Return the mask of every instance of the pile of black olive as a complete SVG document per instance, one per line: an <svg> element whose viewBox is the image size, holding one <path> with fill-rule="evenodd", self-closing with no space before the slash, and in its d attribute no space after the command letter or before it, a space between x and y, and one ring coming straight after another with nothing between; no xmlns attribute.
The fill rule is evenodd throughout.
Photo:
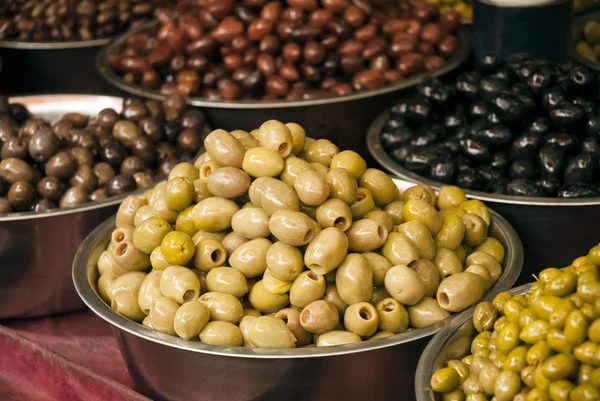
<svg viewBox="0 0 600 401"><path fill-rule="evenodd" d="M502 194L539 197L583 197L600 196L600 75L586 66L576 65L569 69L520 54L504 59L489 53L478 60L476 70L460 74L453 83L446 85L436 80L426 80L419 85L414 96L393 106L381 133L382 144L391 157L407 169L417 174L445 184L454 184L466 189Z"/></svg>

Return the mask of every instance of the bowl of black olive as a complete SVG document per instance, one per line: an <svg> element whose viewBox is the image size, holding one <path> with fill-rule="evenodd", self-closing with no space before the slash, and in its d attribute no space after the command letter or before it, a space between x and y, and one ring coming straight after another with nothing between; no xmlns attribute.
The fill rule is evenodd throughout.
<svg viewBox="0 0 600 401"><path fill-rule="evenodd" d="M401 178L426 183L435 187L447 184L461 186L470 197L482 200L505 217L515 226L527 251L525 269L532 272L557 263L566 263L588 248L600 222L600 115L599 110L600 74L584 65L575 65L567 69L519 53L503 59L491 53L479 59L475 70L461 73L454 82L443 84L436 80L423 81L412 96L397 103L373 120L367 136L367 145L372 156L388 171Z"/></svg>
<svg viewBox="0 0 600 401"><path fill-rule="evenodd" d="M136 191L143 192L167 177L173 167L181 161L193 161L201 148L205 132L204 116L200 111L187 106L180 96L171 97L164 102L93 95L39 95L8 98L0 95L0 267L0 319L42 316L67 312L83 308L71 281L71 264L79 245L96 226L116 212L124 197Z"/></svg>

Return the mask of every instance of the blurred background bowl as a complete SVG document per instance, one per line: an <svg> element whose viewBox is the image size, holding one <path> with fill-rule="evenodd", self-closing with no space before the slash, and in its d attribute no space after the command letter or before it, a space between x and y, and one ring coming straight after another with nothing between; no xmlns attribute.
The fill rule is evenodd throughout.
<svg viewBox="0 0 600 401"><path fill-rule="evenodd" d="M490 208L502 215L516 230L526 250L523 272L516 284L523 284L531 281L532 275L546 267L568 265L575 257L587 253L590 248L598 242L598 227L600 227L600 197L586 198L547 198L501 195L464 189L469 198L480 199ZM443 184L418 175L410 171L391 158L383 148L380 137L380 132L388 117L387 111L378 116L371 125L367 134L367 145L370 155L387 171L397 177L414 182L423 183L438 189Z"/></svg>
<svg viewBox="0 0 600 401"><path fill-rule="evenodd" d="M279 350L236 347L223 347L188 341L151 330L114 312L96 293L97 271L97 260L110 241L110 235L115 227L115 216L103 223L86 238L76 255L73 264L73 281L80 296L90 309L111 325L137 390L153 399L175 401L188 401L193 398L205 401L291 400L316 401L343 400L364 401L398 399L407 400L414 399L413 386L416 363L430 336L448 325L447 321L382 339L335 347ZM497 293L508 290L516 280L522 268L523 248L513 228L498 214L491 212L492 222L489 235L498 239L506 249L503 275L495 285L483 298L491 300ZM406 181L394 180L402 191L414 184Z"/></svg>
<svg viewBox="0 0 600 401"><path fill-rule="evenodd" d="M417 84L426 77L437 77L456 69L465 61L471 51L471 38L470 29L461 25L458 30L459 48L440 69L408 78L399 83L372 90L358 92L347 95L306 100L290 101L283 100L273 101L212 101L192 96L188 98L188 103L202 109L210 126L230 130L238 129L251 130L257 128L266 120L275 119L286 122L292 121L304 126L308 136L329 139L335 143L343 144L344 148L354 150L365 155L364 134L371 120L395 99L401 91ZM99 52L96 62L97 68L103 78L113 86L126 92L147 98L162 100L166 97L157 90L148 89L126 83L108 64L107 55L125 43L130 35L157 29L159 22L151 22L117 38Z"/></svg>
<svg viewBox="0 0 600 401"><path fill-rule="evenodd" d="M589 21L594 21L600 24L600 6L600 2L591 6L592 10L585 13L576 14L573 22L572 31L572 59L578 63L585 65L596 70L600 70L600 63L591 60L583 56L580 52L580 48L578 47L578 43L582 42L586 43L584 32L584 27ZM600 62L600 48L599 51L596 56ZM600 34L600 28L598 30Z"/></svg>
<svg viewBox="0 0 600 401"><path fill-rule="evenodd" d="M419 361L414 385L417 401L437 401L439 398L435 396L430 386L430 380L433 374L447 363L450 359L461 359L470 353L472 340L479 334L474 328L472 319L475 306L461 313L450 318L446 327L441 330L434 336L425 349ZM510 292L516 295L525 293L532 284L527 284L513 289Z"/></svg>

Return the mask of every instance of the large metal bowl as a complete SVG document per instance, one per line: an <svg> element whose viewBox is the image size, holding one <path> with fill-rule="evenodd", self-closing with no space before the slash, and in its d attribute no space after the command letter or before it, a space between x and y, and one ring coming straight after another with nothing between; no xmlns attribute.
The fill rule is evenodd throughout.
<svg viewBox="0 0 600 401"><path fill-rule="evenodd" d="M336 143L343 144L344 148L351 149L365 154L364 141L364 133L372 119L394 99L398 92L415 85L426 76L439 76L457 68L469 55L471 47L471 34L468 28L461 26L458 32L460 47L441 69L409 78L399 83L374 90L357 92L349 95L308 100L288 101L211 101L197 97L188 98L189 104L202 108L210 125L228 130L239 129L251 130L257 128L265 121L271 119L296 122L303 126L309 136L329 139ZM117 38L99 52L96 63L102 77L119 89L143 97L161 100L165 98L158 90L148 89L126 83L108 64L107 55L125 43L131 34L156 30L159 22L151 22Z"/></svg>
<svg viewBox="0 0 600 401"><path fill-rule="evenodd" d="M418 363L415 380L416 401L439 401L440 398L436 397L430 386L430 380L433 374L447 363L450 359L460 359L469 354L471 349L471 342L478 333L473 326L472 318L475 306L461 313L450 318L446 327L441 330L434 336L425 349ZM526 284L511 290L512 294L524 294L532 284Z"/></svg>
<svg viewBox="0 0 600 401"><path fill-rule="evenodd" d="M515 228L526 250L524 269L517 283L522 284L531 281L531 275L546 267L567 265L577 256L584 254L600 240L600 197L571 199L555 198L524 197L492 194L479 191L464 190L468 197L481 200L508 220ZM380 132L389 115L387 111L378 116L371 125L367 134L367 146L372 157L389 172L402 179L427 184L437 189L443 184L418 175L406 169L390 157L382 146L380 139Z"/></svg>
<svg viewBox="0 0 600 401"><path fill-rule="evenodd" d="M110 42L109 38L81 41L49 43L39 42L22 42L6 40L0 41L0 56L4 61L3 71L0 77L0 91L10 95L16 95L36 93L99 93L113 95L117 95L122 93L104 81L97 72L94 65L94 60L99 49Z"/></svg>
<svg viewBox="0 0 600 401"><path fill-rule="evenodd" d="M81 206L44 213L29 212L0 215L0 319L34 317L67 312L84 308L83 304L75 292L70 275L72 260L80 244L97 225L116 212L125 195L99 202L91 203ZM9 98L10 102L24 104L31 113L52 122L56 121L66 112L78 112L89 115L96 114L101 110L108 107L118 110L122 107L122 99L117 97L74 95L41 95Z"/></svg>
<svg viewBox="0 0 600 401"><path fill-rule="evenodd" d="M102 224L86 238L76 255L73 264L73 280L80 296L90 309L111 324L131 375L138 390L153 399L184 401L199 399L205 401L290 400L351 400L356 401L401 399L406 400L413 399L412 388L416 363L430 336L448 324L444 322L383 339L339 347L283 350L254 349L239 347L222 347L187 341L148 329L114 312L96 293L97 270L96 263L100 253L106 248L115 225L114 216ZM523 259L523 250L515 231L502 217L493 212L490 233L504 245L506 254L503 274L492 290L485 295L488 299L509 288L519 275ZM405 189L413 184L405 181L395 180L400 189Z"/></svg>

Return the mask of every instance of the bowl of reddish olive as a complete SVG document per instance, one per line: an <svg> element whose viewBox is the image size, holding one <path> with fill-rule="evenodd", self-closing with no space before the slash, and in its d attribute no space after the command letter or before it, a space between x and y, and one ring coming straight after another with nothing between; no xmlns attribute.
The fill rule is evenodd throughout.
<svg viewBox="0 0 600 401"><path fill-rule="evenodd" d="M361 0L278 0L274 1L227 1L194 5L182 2L170 18L164 18L119 37L98 54L97 67L103 77L119 89L145 97L159 99L172 92L188 96L190 104L204 108L209 125L232 129L252 129L271 117L283 121L298 121L310 132L358 151L364 150L363 133L371 119L392 100L394 93L417 83L426 75L438 76L454 69L465 60L470 50L470 32L460 25L459 14L449 13L441 16L435 5L416 0L399 4L391 0L372 2Z"/></svg>
<svg viewBox="0 0 600 401"><path fill-rule="evenodd" d="M41 95L8 98L0 96L0 264L4 267L0 275L0 318L33 317L66 312L82 308L70 279L70 265L80 242L102 221L117 211L120 202L130 193L145 190L164 178L179 161L193 159L200 149L205 132L203 113L186 105L180 96L171 97L163 103L152 100L124 99L115 97L80 95Z"/></svg>
<svg viewBox="0 0 600 401"><path fill-rule="evenodd" d="M565 263L590 247L591 236L600 220L600 114L597 109L600 84L600 74L586 66L575 65L567 69L523 55L514 55L503 60L490 54L479 60L476 70L461 73L454 82L446 85L434 80L422 82L412 97L402 100L374 120L367 135L367 145L372 156L390 172L400 177L438 187L443 184L460 186L470 196L482 200L509 220L519 232L527 251L525 266L532 272L556 263Z"/></svg>

